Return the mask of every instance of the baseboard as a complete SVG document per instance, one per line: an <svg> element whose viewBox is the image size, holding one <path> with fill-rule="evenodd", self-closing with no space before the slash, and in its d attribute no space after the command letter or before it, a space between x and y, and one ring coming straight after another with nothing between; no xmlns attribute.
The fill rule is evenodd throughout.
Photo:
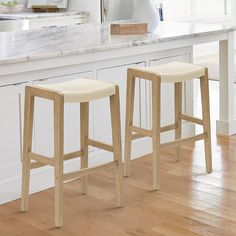
<svg viewBox="0 0 236 236"><path fill-rule="evenodd" d="M31 194L45 190L54 186L54 173L52 167L44 167L39 169L31 171L31 175L30 192ZM21 194L21 175L20 175L0 180L0 205L20 198ZM152 143L150 138L142 138L144 139L134 140L132 148L132 160L145 155L151 153L152 147ZM91 153L89 160L89 166L93 166L105 163L111 161L113 157L111 153L106 152L98 150L96 150ZM69 172L78 170L80 168L80 164L79 159L76 159L65 162L65 172ZM186 123L187 124L183 124L183 136L188 136L193 135L194 130L194 126ZM173 138L173 132L168 132L167 134L162 136L162 142L168 141Z"/></svg>

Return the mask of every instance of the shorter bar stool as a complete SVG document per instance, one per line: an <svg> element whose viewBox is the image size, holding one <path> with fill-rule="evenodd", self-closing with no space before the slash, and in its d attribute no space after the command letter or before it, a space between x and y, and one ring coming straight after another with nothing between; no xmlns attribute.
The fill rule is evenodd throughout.
<svg viewBox="0 0 236 236"><path fill-rule="evenodd" d="M29 188L30 176L30 169L37 168L48 165L53 166L55 171L55 223L56 227L63 227L63 182L81 177L81 187L82 193L87 193L87 180L86 176L108 169L114 169L115 173L116 181L117 207L122 207L123 201L123 182L122 165L121 142L120 119L119 86L101 81L81 78L81 79L72 80L67 82L35 86L27 86L25 90L25 105L23 159L22 182L22 192L21 211L25 212L28 211ZM54 157L50 158L32 152L32 137L33 125L34 103L35 97L38 97L54 101ZM110 102L112 126L112 132L113 146L93 140L89 139L89 101L106 97L110 97ZM76 152L64 154L64 103L80 103L80 127L81 131L80 138L81 150ZM88 146L92 146L109 151L114 153L114 161L99 166L88 168ZM81 170L71 173L63 174L63 161L69 160L77 157L81 157ZM31 160L36 161L31 163Z"/></svg>
<svg viewBox="0 0 236 236"><path fill-rule="evenodd" d="M126 119L125 144L125 152L124 156L125 160L125 165L124 174L127 178L130 174L130 170L131 150L132 140L144 137L148 137L152 138L153 148L152 159L153 157L153 190L159 190L160 151L169 148L176 148L177 155L177 159L180 160L180 149L183 144L200 140L204 140L205 148L205 155L206 169L207 173L212 173L211 133L210 120L209 94L208 71L206 68L188 63L176 62L166 64L153 67L133 68L128 69L127 90ZM133 125L134 102L135 84L135 78L140 78L151 81L152 85L152 130L144 129ZM203 118L201 119L195 118L182 113L182 83L186 81L194 79L199 77L201 86L202 112ZM161 119L161 83L174 83L175 99L175 123L165 127L161 127L160 123ZM194 123L203 126L203 133L194 136L189 138L181 139L181 128L182 120ZM161 144L160 135L162 132L166 132L171 130L175 130L175 141L163 144Z"/></svg>

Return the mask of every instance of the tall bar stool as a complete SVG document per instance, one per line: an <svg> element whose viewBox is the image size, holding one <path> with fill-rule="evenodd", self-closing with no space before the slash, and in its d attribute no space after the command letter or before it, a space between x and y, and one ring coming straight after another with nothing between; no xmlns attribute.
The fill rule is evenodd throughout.
<svg viewBox="0 0 236 236"><path fill-rule="evenodd" d="M130 170L131 150L132 140L144 137L152 137L153 151L152 155L153 161L153 190L159 190L160 151L169 148L176 148L177 158L179 161L180 157L181 144L198 141L203 139L205 144L205 154L206 170L208 174L212 172L211 136L210 119L209 95L208 70L203 67L191 64L179 62L173 62L166 64L153 67L137 68L132 68L128 69L127 90L126 119L125 144L125 152L124 156L125 160L124 176L128 177L130 174ZM140 78L151 81L152 85L152 130L143 129L133 125L134 102L135 84L135 78ZM182 114L182 83L185 81L194 79L199 77L201 86L202 110L203 118L201 119ZM160 115L161 107L161 83L174 83L175 87L174 89L175 93L175 124L164 127L160 127L161 113ZM194 123L203 126L204 132L189 138L181 139L181 126L182 120ZM175 141L163 144L160 143L160 134L171 130L175 130Z"/></svg>
<svg viewBox="0 0 236 236"><path fill-rule="evenodd" d="M120 119L119 86L96 80L86 79L82 78L62 83L34 86L27 86L25 92L25 109L24 132L23 162L22 181L22 192L21 211L25 212L28 211L30 169L37 168L48 165L55 167L55 223L56 227L63 227L63 182L77 178L81 178L81 187L82 193L87 193L87 180L86 176L108 169L114 169L115 173L116 181L117 207L122 207L123 201L123 184L121 144ZM54 101L54 157L50 158L32 152L32 135L33 125L34 103L35 97L38 97ZM106 97L110 97L110 101L112 128L112 132L113 146L89 139L89 101ZM64 103L80 103L81 150L73 153L64 154ZM92 146L109 151L114 153L114 161L99 166L88 168L88 146ZM81 157L81 171L63 174L63 161L69 160L77 157ZM31 160L37 161L31 164Z"/></svg>

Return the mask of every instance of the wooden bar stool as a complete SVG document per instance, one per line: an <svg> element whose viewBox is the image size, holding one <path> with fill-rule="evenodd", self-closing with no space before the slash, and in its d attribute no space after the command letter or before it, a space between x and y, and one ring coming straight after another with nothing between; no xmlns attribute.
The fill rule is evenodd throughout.
<svg viewBox="0 0 236 236"><path fill-rule="evenodd" d="M174 62L153 67L137 68L128 69L127 92L126 117L125 146L125 165L124 174L126 177L130 175L130 170L131 150L132 140L144 137L148 137L152 138L153 144L153 151L152 155L153 159L153 190L159 190L159 179L160 157L160 151L169 148L176 148L177 152L177 158L179 161L180 155L180 151L181 145L190 142L194 142L203 139L205 144L205 155L206 169L207 173L212 173L211 135L210 120L209 93L208 74L208 70L203 67L191 64L179 62ZM151 81L152 85L152 130L147 130L133 125L134 102L135 84L135 78L140 78ZM195 78L200 78L201 90L203 120L183 114L182 113L182 83L185 81L194 79ZM161 107L161 83L174 83L175 87L175 123L165 127L160 127L161 113L160 115ZM182 120L194 123L203 126L204 132L189 138L181 139L181 126ZM175 141L163 144L160 143L160 134L171 130L175 130Z"/></svg>
<svg viewBox="0 0 236 236"><path fill-rule="evenodd" d="M86 176L108 169L114 169L115 173L116 181L117 207L121 207L123 203L123 184L122 165L121 142L120 119L119 88L117 85L111 84L101 81L82 78L66 82L54 84L34 86L27 86L25 92L24 144L23 151L22 191L21 211L25 212L28 211L29 188L30 176L30 169L37 168L48 165L55 167L55 223L56 227L63 227L63 182L77 178L81 178L81 189L83 193L87 193L87 181ZM54 157L50 158L32 152L32 135L33 125L34 103L35 97L53 100L54 104ZM113 146L93 140L89 139L88 135L89 125L89 101L98 99L110 96L110 102L112 126L112 132ZM80 103L81 150L73 153L64 154L64 103ZM88 166L88 146L90 145L114 153L114 160L109 163L90 168ZM63 174L63 161L69 160L77 157L81 157L81 171ZM31 164L31 160L37 161Z"/></svg>

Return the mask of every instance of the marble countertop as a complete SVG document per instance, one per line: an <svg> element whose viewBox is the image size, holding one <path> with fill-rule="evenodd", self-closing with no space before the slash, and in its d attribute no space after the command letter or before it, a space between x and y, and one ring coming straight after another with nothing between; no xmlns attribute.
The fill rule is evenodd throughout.
<svg viewBox="0 0 236 236"><path fill-rule="evenodd" d="M13 14L0 14L0 18L3 19L14 19L18 20L35 19L53 17L71 16L75 16L83 18L85 18L89 16L89 12L85 11L70 11L66 12L48 13L40 13L28 12L24 12Z"/></svg>
<svg viewBox="0 0 236 236"><path fill-rule="evenodd" d="M86 53L106 51L111 50L159 43L192 38L220 33L223 33L236 30L236 27L219 25L193 23L171 22L162 22L155 32L143 35L121 36L111 36L109 32L109 24L88 24L77 26L58 27L37 29L35 30L11 32L4 32L0 33L0 65L38 60L42 60L47 58L51 58L82 54Z"/></svg>

